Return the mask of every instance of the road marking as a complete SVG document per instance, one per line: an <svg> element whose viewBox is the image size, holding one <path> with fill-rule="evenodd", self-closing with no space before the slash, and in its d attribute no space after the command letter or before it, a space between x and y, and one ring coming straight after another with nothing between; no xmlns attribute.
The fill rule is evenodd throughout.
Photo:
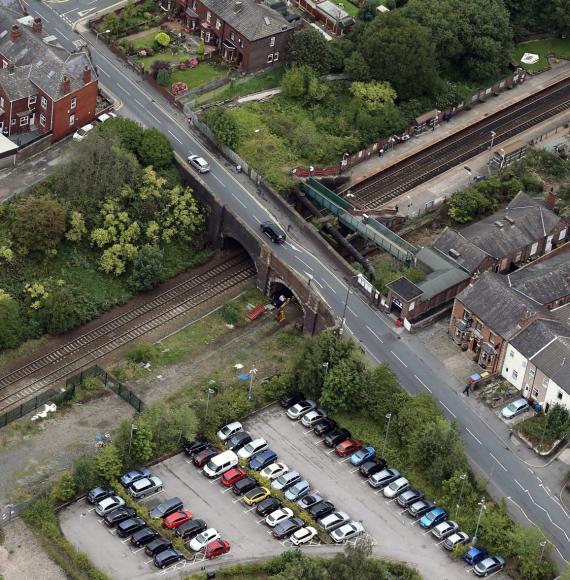
<svg viewBox="0 0 570 580"><path fill-rule="evenodd" d="M407 368L407 364L405 363L391 350L391 353L401 364Z"/></svg>
<svg viewBox="0 0 570 580"><path fill-rule="evenodd" d="M292 250L299 252L301 252L301 250L296 247L288 241L287 240L285 244L291 247Z"/></svg>
<svg viewBox="0 0 570 580"><path fill-rule="evenodd" d="M147 110L146 112L152 117L160 124L161 122L151 111Z"/></svg>
<svg viewBox="0 0 570 580"><path fill-rule="evenodd" d="M358 315L349 307L351 306L347 306L347 310L355 317L358 318Z"/></svg>
<svg viewBox="0 0 570 580"><path fill-rule="evenodd" d="M134 99L133 99L136 104L140 107L144 109L144 105L138 100L136 98Z"/></svg>
<svg viewBox="0 0 570 580"><path fill-rule="evenodd" d="M454 419L456 418L456 416L440 399L440 404L445 408Z"/></svg>
<svg viewBox="0 0 570 580"><path fill-rule="evenodd" d="M494 455L494 454L490 452L490 455L505 472L509 471L502 465L502 464Z"/></svg>
<svg viewBox="0 0 570 580"><path fill-rule="evenodd" d="M480 440L468 429L470 428L466 428L466 430L480 445L482 444Z"/></svg>
<svg viewBox="0 0 570 580"><path fill-rule="evenodd" d="M235 193L231 192L231 194L236 200L237 201L241 204L243 208L247 209L247 207L245 204Z"/></svg>
<svg viewBox="0 0 570 580"><path fill-rule="evenodd" d="M102 73L109 78L110 78L110 74L106 72L103 68L99 67L98 67L97 71Z"/></svg>
<svg viewBox="0 0 570 580"><path fill-rule="evenodd" d="M61 32L59 28L55 27L56 32L61 36L69 40L69 38L62 32Z"/></svg>
<svg viewBox="0 0 570 580"><path fill-rule="evenodd" d="M345 458L341 460L337 460L337 463L343 463L347 461L348 461L349 457L345 457Z"/></svg>
<svg viewBox="0 0 570 580"><path fill-rule="evenodd" d="M423 386L431 393L432 393L432 391L418 376L414 374L414 376L420 383Z"/></svg>
<svg viewBox="0 0 570 580"><path fill-rule="evenodd" d="M295 255L294 257L307 267L309 270L313 271L315 270L302 259L298 256ZM321 287L322 289L322 286Z"/></svg>
<svg viewBox="0 0 570 580"><path fill-rule="evenodd" d="M259 224L261 224L262 223L260 219L256 216L253 216L253 219Z"/></svg>
<svg viewBox="0 0 570 580"><path fill-rule="evenodd" d="M183 143L172 131L168 130L168 133L181 144L183 144Z"/></svg>
<svg viewBox="0 0 570 580"><path fill-rule="evenodd" d="M517 481L519 480L514 479L515 483L520 487L521 491L522 489L525 493L527 490Z"/></svg>
<svg viewBox="0 0 570 580"><path fill-rule="evenodd" d="M367 325L366 324L366 329L381 343L383 343L383 340Z"/></svg>
<svg viewBox="0 0 570 580"><path fill-rule="evenodd" d="M355 473L355 472L359 471L359 467L354 468L356 469L351 470L351 473Z"/></svg>
<svg viewBox="0 0 570 580"><path fill-rule="evenodd" d="M336 290L324 279L323 280L324 284L326 284L329 289L335 294L336 294Z"/></svg>
<svg viewBox="0 0 570 580"><path fill-rule="evenodd" d="M131 96L129 92L123 87L119 83L115 83L117 87L123 91L123 92L129 96Z"/></svg>

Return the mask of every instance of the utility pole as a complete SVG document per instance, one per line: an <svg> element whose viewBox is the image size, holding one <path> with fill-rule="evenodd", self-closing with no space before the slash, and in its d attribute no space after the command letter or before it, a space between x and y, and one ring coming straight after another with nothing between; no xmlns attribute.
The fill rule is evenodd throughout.
<svg viewBox="0 0 570 580"><path fill-rule="evenodd" d="M251 400L252 398L253 381L254 377L257 372L257 368L253 367L252 368L249 372L250 376L250 382L248 396L248 400Z"/></svg>
<svg viewBox="0 0 570 580"><path fill-rule="evenodd" d="M128 454L130 457L131 453L132 441L133 436L133 432L137 430L137 428L136 424L132 423L131 425L129 443Z"/></svg>
<svg viewBox="0 0 570 580"><path fill-rule="evenodd" d="M483 497L480 502L477 504L480 506L480 510L477 522L475 533L473 537L472 544L474 546L476 545L477 539L478 530L479 528L481 519L483 512L486 508L485 504L485 500Z"/></svg>
<svg viewBox="0 0 570 580"><path fill-rule="evenodd" d="M393 413L387 413L385 416L388 421L384 440L381 456L383 459L387 441L387 439L389 431L392 414Z"/></svg>

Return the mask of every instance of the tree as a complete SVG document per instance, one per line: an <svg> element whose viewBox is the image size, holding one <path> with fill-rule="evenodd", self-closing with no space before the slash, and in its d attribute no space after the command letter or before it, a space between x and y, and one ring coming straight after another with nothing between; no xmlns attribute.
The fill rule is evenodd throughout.
<svg viewBox="0 0 570 580"><path fill-rule="evenodd" d="M203 120L212 131L217 140L234 150L239 146L240 140L240 134L238 125L233 117L227 109L220 107L211 107L203 114Z"/></svg>
<svg viewBox="0 0 570 580"><path fill-rule="evenodd" d="M76 459L73 464L73 476L76 489L79 493L85 492L97 485L97 477L95 471L95 462L93 456L84 455Z"/></svg>
<svg viewBox="0 0 570 580"><path fill-rule="evenodd" d="M166 87L169 85L170 81L170 74L168 70L163 68L162 68L157 71L156 81L162 86Z"/></svg>
<svg viewBox="0 0 570 580"><path fill-rule="evenodd" d="M296 99L302 99L306 97L308 90L308 86L310 81L317 78L314 70L307 66L295 66L288 69L285 73L282 78L281 84L283 95L289 98Z"/></svg>
<svg viewBox="0 0 570 580"><path fill-rule="evenodd" d="M21 253L34 255L42 257L51 256L55 254L65 231L66 221L65 209L57 200L44 198L25 197L16 207L12 229L12 233Z"/></svg>
<svg viewBox="0 0 570 580"><path fill-rule="evenodd" d="M19 304L11 295L4 290L0 288L0 328L2 329L0 333L0 348L12 348L18 346L22 339L22 325Z"/></svg>
<svg viewBox="0 0 570 580"><path fill-rule="evenodd" d="M377 8L380 4L379 0L365 0L360 6L360 8L357 14L357 18L364 22L369 22L373 20L378 14Z"/></svg>
<svg viewBox="0 0 570 580"><path fill-rule="evenodd" d="M97 126L98 132L111 138L118 138L120 144L131 153L137 153L145 130L140 124L133 120L122 117L115 117ZM153 66L158 63L166 64L166 68L169 68L169 64L162 61L154 61Z"/></svg>
<svg viewBox="0 0 570 580"><path fill-rule="evenodd" d="M115 481L121 474L123 470L123 464L120 457L119 451L114 444L110 444L99 451L95 458L95 472L100 479L108 483Z"/></svg>
<svg viewBox="0 0 570 580"><path fill-rule="evenodd" d="M321 404L332 412L339 412L354 411L362 406L364 399L364 395L368 381L368 373L365 366L362 361L353 356L342 359L338 364L328 371L324 383L321 398Z"/></svg>
<svg viewBox="0 0 570 580"><path fill-rule="evenodd" d="M552 439L557 440L564 438L568 433L570 429L570 413L562 404L555 404L549 411L546 417L547 425L546 432Z"/></svg>
<svg viewBox="0 0 570 580"><path fill-rule="evenodd" d="M153 128L144 130L140 144L137 150L137 155L143 166L151 166L155 169L162 169L171 165L173 161L173 151L171 143L164 134Z"/></svg>
<svg viewBox="0 0 570 580"><path fill-rule="evenodd" d="M352 79L359 81L370 81L370 67L360 51L355 50L344 60L344 72Z"/></svg>
<svg viewBox="0 0 570 580"><path fill-rule="evenodd" d="M453 193L448 202L449 210L449 215L457 224L464 224L469 222L478 217L483 216L495 210L497 203L495 199L490 199L482 193L476 188L472 187L464 191Z"/></svg>
<svg viewBox="0 0 570 580"><path fill-rule="evenodd" d="M330 71L330 63L327 42L323 35L318 31L311 27L307 27L294 34L289 42L287 55L288 61L292 66L309 66L319 75L324 75Z"/></svg>
<svg viewBox="0 0 570 580"><path fill-rule="evenodd" d="M69 222L69 228L65 236L69 241L77 242L81 241L84 235L87 231L84 218L81 213L76 211L72 211L70 215Z"/></svg>
<svg viewBox="0 0 570 580"><path fill-rule="evenodd" d="M62 474L52 487L50 494L50 500L57 505L64 504L73 498L76 492L76 487L74 479L72 475L69 471L64 471Z"/></svg>
<svg viewBox="0 0 570 580"><path fill-rule="evenodd" d="M201 39L200 43L196 51L196 53L199 58L203 58L205 53L205 44L203 39Z"/></svg>
<svg viewBox="0 0 570 580"><path fill-rule="evenodd" d="M374 419L378 420L382 420L388 412L396 416L398 411L409 397L402 389L394 372L387 363L382 363L373 369L368 378L368 384L364 394L364 401L363 408L368 415Z"/></svg>
<svg viewBox="0 0 570 580"><path fill-rule="evenodd" d="M367 25L359 41L359 49L368 65L371 79L389 82L402 100L423 95L433 95L439 82L439 77L435 45L431 37L430 30L405 17L397 11L377 17Z"/></svg>
<svg viewBox="0 0 570 580"><path fill-rule="evenodd" d="M69 289L64 287L57 287L50 291L43 301L41 307L37 312L37 316L46 332L50 334L58 334L66 331L74 327L78 322L79 313L77 299Z"/></svg>
<svg viewBox="0 0 570 580"><path fill-rule="evenodd" d="M167 33L163 32L159 32L154 36L154 40L156 44L164 48L168 46L170 43L170 37Z"/></svg>
<svg viewBox="0 0 570 580"><path fill-rule="evenodd" d="M136 425L136 430L133 430L132 436L130 457L135 465L147 462L152 457L154 445L153 443L154 437L154 433L142 422L138 422Z"/></svg>
<svg viewBox="0 0 570 580"><path fill-rule="evenodd" d="M360 82L353 82L350 87L351 94L361 102L368 111L373 112L381 111L388 106L393 106L397 94L388 82L373 81L368 83Z"/></svg>
<svg viewBox="0 0 570 580"><path fill-rule="evenodd" d="M504 499L498 504L489 504L483 512L478 533L478 544L485 546L489 551L499 553L506 557L510 557L513 553L512 530L513 524L508 515Z"/></svg>
<svg viewBox="0 0 570 580"><path fill-rule="evenodd" d="M554 577L555 571L553 564L549 557L551 543L544 540L546 539L540 529L536 527L524 528L517 524L512 531L512 538L513 550L517 557L517 570L521 578L528 580L549 580Z"/></svg>
<svg viewBox="0 0 570 580"><path fill-rule="evenodd" d="M156 245L145 244L139 251L133 262L132 272L127 282L130 288L136 292L145 291L154 287L159 283L161 278L164 255L163 251Z"/></svg>
<svg viewBox="0 0 570 580"><path fill-rule="evenodd" d="M158 81L158 77L161 70L165 70L168 74L170 71L170 62L162 60L157 60L152 62L151 67L151 75L154 79ZM142 133L141 136L142 138Z"/></svg>

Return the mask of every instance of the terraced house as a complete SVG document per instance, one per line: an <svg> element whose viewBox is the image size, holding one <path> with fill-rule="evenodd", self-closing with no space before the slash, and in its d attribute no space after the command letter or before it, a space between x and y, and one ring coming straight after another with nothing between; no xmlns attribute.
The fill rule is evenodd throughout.
<svg viewBox="0 0 570 580"><path fill-rule="evenodd" d="M88 54L84 51L71 53L57 43L57 38L44 33L41 18L22 14L19 4L8 0L0 0L0 128L3 134L16 139L24 133L51 134L53 142L95 119L98 90L97 76Z"/></svg>

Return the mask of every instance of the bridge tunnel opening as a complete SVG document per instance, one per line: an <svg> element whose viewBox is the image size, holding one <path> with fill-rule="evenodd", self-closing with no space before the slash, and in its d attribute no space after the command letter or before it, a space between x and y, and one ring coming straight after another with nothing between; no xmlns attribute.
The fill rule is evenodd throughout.
<svg viewBox="0 0 570 580"><path fill-rule="evenodd" d="M302 330L305 312L301 302L295 295L293 291L285 284L281 281L273 280L269 285L269 296L271 304L273 307L276 320L281 323L287 322L292 323L300 330Z"/></svg>
<svg viewBox="0 0 570 580"><path fill-rule="evenodd" d="M224 258L229 259L235 259L242 258L243 262L249 261L255 268L257 271L257 266L255 258L251 256L250 252L247 249L242 243L233 237L228 235L222 235L220 241L220 250Z"/></svg>

